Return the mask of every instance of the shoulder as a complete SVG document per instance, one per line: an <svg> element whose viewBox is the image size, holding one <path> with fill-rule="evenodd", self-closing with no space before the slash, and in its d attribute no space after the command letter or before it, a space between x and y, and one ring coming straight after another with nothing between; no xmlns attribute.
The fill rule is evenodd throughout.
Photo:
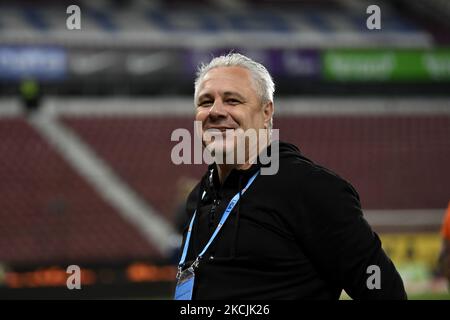
<svg viewBox="0 0 450 320"><path fill-rule="evenodd" d="M338 174L330 169L320 165L305 157L301 155L301 157L280 160L279 179L286 182L290 186L295 188L312 196L319 193L319 194L323 195L327 193L333 193L343 190L354 194L359 199L358 195L352 184Z"/></svg>
<svg viewBox="0 0 450 320"><path fill-rule="evenodd" d="M314 213L314 216L328 217L332 217L332 220L336 219L353 217L361 215L361 207L359 195L353 186L346 180L331 170L315 163L312 161L302 156L291 159L281 159L278 176L274 182L279 186L275 192L289 203L291 207L300 209L304 212Z"/></svg>

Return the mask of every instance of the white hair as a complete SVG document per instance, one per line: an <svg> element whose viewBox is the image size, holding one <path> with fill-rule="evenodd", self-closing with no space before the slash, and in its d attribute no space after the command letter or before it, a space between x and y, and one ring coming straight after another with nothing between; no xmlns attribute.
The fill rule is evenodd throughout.
<svg viewBox="0 0 450 320"><path fill-rule="evenodd" d="M208 64L201 64L198 69L194 87L195 85L194 102L196 103L198 95L198 89L206 73L215 68L222 67L241 67L247 69L251 75L255 85L255 89L261 100L262 106L269 102L273 102L273 97L275 89L275 85L269 72L263 65L239 53L230 53L228 54L213 58ZM273 124L273 119L271 118L269 125L269 132L271 131Z"/></svg>

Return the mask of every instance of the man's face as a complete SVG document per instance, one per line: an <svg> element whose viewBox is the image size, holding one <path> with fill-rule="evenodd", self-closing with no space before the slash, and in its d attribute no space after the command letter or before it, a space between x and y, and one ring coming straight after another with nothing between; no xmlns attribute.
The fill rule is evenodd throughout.
<svg viewBox="0 0 450 320"><path fill-rule="evenodd" d="M219 67L211 70L205 75L198 89L198 96L196 102L196 120L201 121L203 133L207 130L216 129L220 130L224 143L217 150L217 143L213 148L218 152L228 153L231 151L236 151L236 138L233 130L233 135L230 135L230 130L242 129L244 132L249 129L255 129L257 133L259 129L266 128L272 113L272 105L270 102L268 107L263 108L260 96L256 92L254 83L250 73L247 69L239 67ZM208 139L203 139L203 143L207 146L211 147L213 142ZM224 133L228 130L228 134Z"/></svg>

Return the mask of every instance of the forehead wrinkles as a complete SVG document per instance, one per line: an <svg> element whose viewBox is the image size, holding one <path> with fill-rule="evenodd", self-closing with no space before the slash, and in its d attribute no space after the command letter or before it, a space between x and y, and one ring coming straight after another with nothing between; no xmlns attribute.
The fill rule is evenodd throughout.
<svg viewBox="0 0 450 320"><path fill-rule="evenodd" d="M260 87L250 71L244 67L234 66L225 67L221 66L222 67L217 67L213 68L207 72L203 75L199 82L196 94L195 101L197 101L201 91L204 89L205 82L211 80L219 80L218 76L213 78L208 78L212 72L217 74L217 69L234 68L239 69L244 71L246 75L246 80L248 80L252 89L259 100L261 100ZM235 83L236 75L240 79L242 79L237 72L235 75L227 72L224 72L221 77L230 79L234 85ZM241 85L237 85L236 88L241 89ZM231 90L223 90L223 92L229 91Z"/></svg>

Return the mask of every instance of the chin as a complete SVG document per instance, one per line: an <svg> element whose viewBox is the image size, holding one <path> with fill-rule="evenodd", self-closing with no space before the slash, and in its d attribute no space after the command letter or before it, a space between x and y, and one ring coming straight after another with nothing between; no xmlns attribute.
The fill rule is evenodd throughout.
<svg viewBox="0 0 450 320"><path fill-rule="evenodd" d="M212 154L215 159L216 164L235 164L235 159L236 149L235 151L236 146L234 142L222 144L223 143L211 142L207 147L207 148Z"/></svg>

